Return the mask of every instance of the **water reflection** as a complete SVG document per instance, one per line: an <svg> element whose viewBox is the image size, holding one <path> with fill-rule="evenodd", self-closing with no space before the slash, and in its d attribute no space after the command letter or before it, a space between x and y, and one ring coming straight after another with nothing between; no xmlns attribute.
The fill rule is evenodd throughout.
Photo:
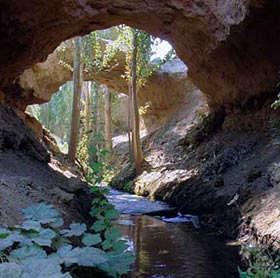
<svg viewBox="0 0 280 278"><path fill-rule="evenodd" d="M118 223L123 236L131 241L131 247L135 250L136 260L133 270L129 276L131 278L141 277L142 278L148 277L157 278L193 278L220 278L228 277L226 278L238 277L236 266L238 262L238 257L236 247L228 246L214 238L199 231L194 231L190 225L183 223L166 223L158 219L147 216L135 216L123 215Z"/></svg>

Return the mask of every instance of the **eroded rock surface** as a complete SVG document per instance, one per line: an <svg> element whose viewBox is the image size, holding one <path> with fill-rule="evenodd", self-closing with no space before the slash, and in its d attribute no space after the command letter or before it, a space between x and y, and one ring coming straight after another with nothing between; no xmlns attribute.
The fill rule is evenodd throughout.
<svg viewBox="0 0 280 278"><path fill-rule="evenodd" d="M278 69L280 54L278 50L280 42L279 35L279 4L278 0L262 1L254 0L216 1L165 0L161 1L151 0L142 0L130 1L126 0L86 1L70 0L61 2L56 0L43 2L35 0L27 1L6 0L1 1L0 34L1 38L0 49L0 83L7 101L19 106L28 93L16 88L14 81L24 70L39 62L44 61L51 52L63 41L73 36L86 34L90 31L105 28L122 23L145 30L171 42L181 59L188 65L191 79L206 94L209 104L213 108L225 103L238 103L246 101L251 97L264 93L275 88L278 76Z"/></svg>
<svg viewBox="0 0 280 278"><path fill-rule="evenodd" d="M83 183L79 178L67 177L63 168L47 151L39 142L31 130L26 127L22 119L21 120L11 108L0 106L0 219L2 225L13 225L18 224L21 219L21 209L35 203L44 202L53 204L65 217L67 223L72 221L87 222L90 220L89 213L91 202L91 198L87 184ZM75 183L72 182L75 178Z"/></svg>
<svg viewBox="0 0 280 278"><path fill-rule="evenodd" d="M199 121L192 124L185 119L175 122L171 122L160 130L149 135L143 140L145 159L145 170L139 177L135 178L135 173L131 168L122 166L120 173L112 182L113 186L154 199L165 201L174 206L184 213L199 215L204 223L216 228L219 232L231 237L242 236L248 240L257 229L258 236L273 236L280 239L280 216L278 203L280 199L279 187L280 181L279 158L279 113L272 112L269 105L265 105L259 108L252 108L244 112L239 110L224 118L214 132L209 133L206 127ZM115 148L119 163L125 164L128 156L127 147L124 143ZM198 130L201 136L196 136Z"/></svg>

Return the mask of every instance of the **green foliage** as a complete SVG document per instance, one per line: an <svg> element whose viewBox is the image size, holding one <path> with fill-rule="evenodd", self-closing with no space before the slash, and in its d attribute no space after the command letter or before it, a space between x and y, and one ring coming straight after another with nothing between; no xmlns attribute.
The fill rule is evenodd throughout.
<svg viewBox="0 0 280 278"><path fill-rule="evenodd" d="M38 105L30 106L28 110L49 130L60 139L58 143L63 150L67 150L67 143L69 140L71 124L71 117L73 94L73 82L68 82L60 87L59 91L53 95L51 101L42 105Z"/></svg>
<svg viewBox="0 0 280 278"><path fill-rule="evenodd" d="M113 262L112 261L107 263L105 269L112 269L120 271L125 274L128 270L128 266L133 262L134 258L130 254L126 255L125 251L127 247L125 241L120 240L120 232L118 228L114 227L111 221L117 220L120 214L108 201L104 196L108 193L108 188L99 186L99 184L102 180L103 175L107 168L106 164L102 161L97 163L92 164L92 172L89 178L94 184L91 188L91 193L95 196L92 203L91 215L98 220L93 224L91 228L93 232L103 234L103 239L101 245L103 250L112 252L113 256L112 258ZM121 266L119 261L126 262L127 268L125 269ZM100 154L102 157L106 156L107 152L102 150Z"/></svg>
<svg viewBox="0 0 280 278"><path fill-rule="evenodd" d="M278 94L277 100L276 100L272 103L271 107L275 109L275 110L279 108L280 106L280 94Z"/></svg>
<svg viewBox="0 0 280 278"><path fill-rule="evenodd" d="M127 192L131 192L132 191L133 181L130 181L126 182L123 188L124 191Z"/></svg>
<svg viewBox="0 0 280 278"><path fill-rule="evenodd" d="M241 278L280 278L280 254L277 254L271 250L268 246L260 244L255 245L257 246L248 246L246 245L242 246L241 253L247 261L249 266L245 272L239 269L239 273Z"/></svg>
<svg viewBox="0 0 280 278"><path fill-rule="evenodd" d="M42 203L37 205L33 205L23 210L25 220L22 225L0 229L0 248L1 252L0 277L48 278L68 278L72 277L72 273L77 266L84 267L90 267L94 269L99 269L106 272L110 275L116 277L128 271L130 265L133 261L133 257L131 253L126 251L127 247L125 241L121 247L118 239L119 235L115 228L111 228L111 232L105 231L103 235L88 232L85 224L74 223L70 225L70 229L64 229L60 230L59 226L63 225L63 220L57 211L50 205ZM111 212L106 217L113 219L115 214ZM69 239L75 238L72 244ZM118 243L118 248L113 248Z"/></svg>

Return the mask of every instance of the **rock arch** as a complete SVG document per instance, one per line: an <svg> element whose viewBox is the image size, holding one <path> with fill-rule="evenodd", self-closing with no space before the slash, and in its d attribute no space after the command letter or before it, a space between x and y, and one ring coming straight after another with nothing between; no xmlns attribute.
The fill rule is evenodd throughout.
<svg viewBox="0 0 280 278"><path fill-rule="evenodd" d="M277 13L279 9L279 4L277 0L166 0L159 1L155 0L66 0L62 1L54 0L47 1L31 0L27 1L3 0L0 3L0 84L5 97L19 101L23 92L14 88L15 80L25 69L46 58L61 42L73 36L85 34L92 30L101 29L122 23L145 30L169 41L176 50L181 59L188 64L190 77L199 88L206 94L209 104L214 108L222 104L243 102L254 96L274 89L278 78L277 72L280 58L279 50L280 42L280 19Z"/></svg>
<svg viewBox="0 0 280 278"><path fill-rule="evenodd" d="M146 129L150 131L157 129L177 114L184 115L184 110L187 113L194 108L207 107L201 92L194 85L188 77L188 71L186 66L179 58L164 64L147 79L145 85L139 89L138 96L139 103L145 110L143 117ZM54 93L58 91L60 86L73 79L72 72L65 64L69 65L73 65L73 53L74 49L73 40L64 41L52 54L50 54L45 62L39 63L28 69L20 76L19 83L26 93L23 98L25 103L21 108L25 110L26 106L31 104L48 102ZM125 74L125 52L122 50L117 51L110 64L109 68L97 72L93 71L84 71L83 80L97 82L106 85L118 93L128 94L128 88L127 83L122 76Z"/></svg>

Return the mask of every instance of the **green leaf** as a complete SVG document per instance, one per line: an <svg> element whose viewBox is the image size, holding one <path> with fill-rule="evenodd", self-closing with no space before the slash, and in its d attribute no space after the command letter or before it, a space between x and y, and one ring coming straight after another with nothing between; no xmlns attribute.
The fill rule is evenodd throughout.
<svg viewBox="0 0 280 278"><path fill-rule="evenodd" d="M82 241L83 244L87 246L93 246L97 244L102 242L102 240L99 234L93 234L87 233L85 234L84 235Z"/></svg>
<svg viewBox="0 0 280 278"><path fill-rule="evenodd" d="M39 203L41 204L36 204L31 206L27 208L22 210L23 213L26 219L31 219L37 221L38 221L43 224L48 224L53 222L60 216L58 212L55 209L54 210L52 205L48 205L44 203Z"/></svg>
<svg viewBox="0 0 280 278"><path fill-rule="evenodd" d="M57 228L61 227L64 223L63 219L59 217L58 218L54 218L49 224L49 226L51 226L53 228Z"/></svg>
<svg viewBox="0 0 280 278"><path fill-rule="evenodd" d="M106 231L105 234L105 238L109 240L115 240L119 238L120 236L120 231L119 229L114 227L115 228L111 228L111 229Z"/></svg>
<svg viewBox="0 0 280 278"><path fill-rule="evenodd" d="M93 171L95 172L99 172L102 168L102 164L97 162L93 162L95 163L91 163L91 165L90 165Z"/></svg>
<svg viewBox="0 0 280 278"><path fill-rule="evenodd" d="M90 188L90 192L92 193L96 193L100 191L100 187L99 189L97 186L93 186ZM97 202L94 200L100 200L98 199L93 199L93 202Z"/></svg>
<svg viewBox="0 0 280 278"><path fill-rule="evenodd" d="M107 210L105 213L105 218L109 220L115 220L119 218L120 214L115 208L114 208Z"/></svg>
<svg viewBox="0 0 280 278"><path fill-rule="evenodd" d="M108 258L108 262L103 264L99 266L100 269L106 272L115 277L115 276L125 274L130 270L130 267L129 267L133 262L134 264L135 259L134 255L130 252L127 252L122 254L116 255L109 253L107 254Z"/></svg>
<svg viewBox="0 0 280 278"><path fill-rule="evenodd" d="M114 251L112 251L116 254L120 254L125 252L124 251L128 249L128 245L126 240L117 240L119 241L115 241L112 243L112 247Z"/></svg>
<svg viewBox="0 0 280 278"><path fill-rule="evenodd" d="M33 230L39 232L40 232L41 228L42 230L40 222L32 220L25 220L22 225L22 227L26 230Z"/></svg>
<svg viewBox="0 0 280 278"><path fill-rule="evenodd" d="M4 239L8 237L11 232L9 230L4 228L0 228L0 239Z"/></svg>
<svg viewBox="0 0 280 278"><path fill-rule="evenodd" d="M12 246L13 244L17 242L18 243L29 244L32 242L29 240L18 232L19 231L14 231L4 239L1 239L0 242L0 250L3 250L7 248Z"/></svg>
<svg viewBox="0 0 280 278"><path fill-rule="evenodd" d="M23 267L21 265L14 263L4 263L0 264L0 277L3 278L22 278Z"/></svg>
<svg viewBox="0 0 280 278"><path fill-rule="evenodd" d="M107 187L103 187L102 190L102 194L107 195L108 195L110 191Z"/></svg>
<svg viewBox="0 0 280 278"><path fill-rule="evenodd" d="M24 270L23 274L20 278L71 278L71 275L68 273L63 274L61 271L61 267L59 263L56 259L52 258L48 258L46 259L39 259L29 260L25 263L24 264Z"/></svg>
<svg viewBox="0 0 280 278"><path fill-rule="evenodd" d="M81 266L95 267L103 263L107 262L107 258L105 253L99 249L91 247L89 247L79 248L79 247L72 249L72 246L68 245L58 250L57 254L59 255L63 262L67 266L69 266L73 264L77 264Z"/></svg>
<svg viewBox="0 0 280 278"><path fill-rule="evenodd" d="M40 247L35 245L30 245L32 246L25 246L23 247L12 251L9 256L9 259L13 260L26 261L32 259L46 259L47 257L47 255L45 251Z"/></svg>
<svg viewBox="0 0 280 278"><path fill-rule="evenodd" d="M105 220L98 220L92 225L91 229L95 231L95 232L99 232L105 229L106 229L106 225L104 221Z"/></svg>
<svg viewBox="0 0 280 278"><path fill-rule="evenodd" d="M67 237L79 236L83 235L83 234L87 229L86 225L85 224L73 223L70 225L70 229L65 229L60 231L61 234Z"/></svg>
<svg viewBox="0 0 280 278"><path fill-rule="evenodd" d="M46 246L51 247L52 243L52 240L55 238L56 234L53 230L49 229L43 229L40 233L31 237L32 241L36 243L41 246Z"/></svg>
<svg viewBox="0 0 280 278"><path fill-rule="evenodd" d="M112 242L111 240L106 239L106 240L102 242L102 246L103 250L107 250L113 247Z"/></svg>

